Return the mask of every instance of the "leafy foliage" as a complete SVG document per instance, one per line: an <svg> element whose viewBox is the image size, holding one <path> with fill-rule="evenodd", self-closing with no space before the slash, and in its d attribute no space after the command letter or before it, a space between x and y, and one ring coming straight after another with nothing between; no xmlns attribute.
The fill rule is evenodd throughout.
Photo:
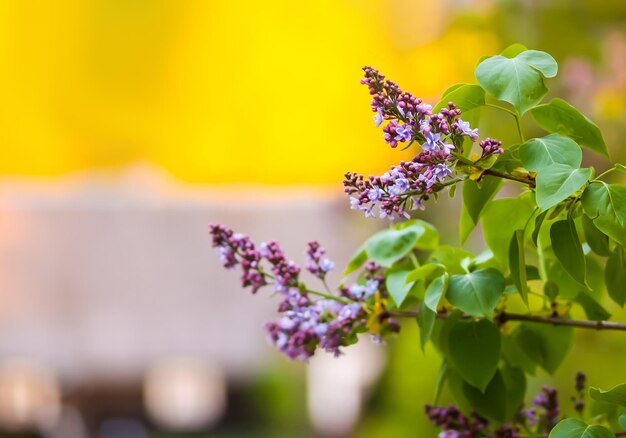
<svg viewBox="0 0 626 438"><path fill-rule="evenodd" d="M419 148L413 162L400 164L381 177L366 179L349 173L344 183L355 207L370 216L375 205L383 216L407 218L373 235L353 254L337 291L317 292L298 281L290 286L306 301L311 294L337 303L324 305L319 317L326 318L335 304L342 309L330 322L324 319L313 336L309 329L288 340L275 336L275 342L288 351L292 342L309 349L318 345L348 345L358 341L357 334L367 331L381 338L397 332L398 318L411 316L420 327L419 344L423 350L430 341L444 358L436 388L437 398L446 385L460 408L430 412L431 420L447 431L460 432L444 436L515 436L521 426L532 436L559 438L602 438L615 436L609 428L626 428L626 383L608 391L592 388L589 395L595 402L587 414L581 406L584 395L578 380L575 408L582 418L560 418L555 390L546 390L531 403L543 410L542 417L528 420L527 376L542 372L554 374L565 361L574 341L574 327L599 329L626 328L625 324L607 323L612 314L604 307L604 292L622 308L626 300L626 185L606 182L603 178L611 171L625 172L626 166L616 163L598 177L594 168L583 167L583 146L608 158L608 150L598 126L561 98L544 103L548 80L558 73L557 63L549 54L516 44L478 64L475 74L478 84L458 84L448 88L431 114L430 109L367 66L365 82L372 93L376 124L389 123L383 128L385 141L395 147L400 141ZM477 255L460 246L441 245L436 227L414 217L424 201L457 184L462 182L461 243L480 225L487 251ZM472 154L472 144L479 134L458 116L469 111L475 117L483 106L493 106L512 116L511 130L519 134L519 142L507 145L488 137L479 143L481 154ZM258 261L248 253L240 254L231 247L218 244L227 268L243 258L249 271ZM528 112L545 132L534 138L524 139L521 117ZM331 324L344 324L344 313L352 326L340 326L339 338L324 337ZM309 272L325 281L319 251ZM273 275L282 276L292 265L281 265L270 257ZM571 307L588 319L570 320ZM264 270L260 272L256 284L267 284ZM444 157L434 163L419 161L425 157ZM506 184L516 184L521 190L500 190ZM410 124L420 113L420 129ZM349 286L347 277L357 272L355 283ZM298 315L300 304L288 310ZM521 313L511 313L511 308L526 309ZM252 280L244 276L244 287ZM409 197L418 192L421 198Z"/></svg>

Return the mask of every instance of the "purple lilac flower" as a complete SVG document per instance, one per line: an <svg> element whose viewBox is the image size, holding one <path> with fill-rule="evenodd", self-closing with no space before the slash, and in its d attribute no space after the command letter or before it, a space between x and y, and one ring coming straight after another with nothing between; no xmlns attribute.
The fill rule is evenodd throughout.
<svg viewBox="0 0 626 438"><path fill-rule="evenodd" d="M367 179L357 173L346 173L344 181L345 192L351 195L351 208L363 211L366 216L375 216L374 207L378 208L378 216L382 218L409 217L407 210L418 208L422 208L423 201L428 199L435 190L436 184L444 182L453 172L450 166L443 157L444 151L440 149L436 152L423 152L419 154L410 162L402 162L380 177L371 176Z"/></svg>
<svg viewBox="0 0 626 438"><path fill-rule="evenodd" d="M422 145L422 149L428 151L432 152L436 151L441 148L439 146L441 142L441 134L429 131L425 133L425 141Z"/></svg>
<svg viewBox="0 0 626 438"><path fill-rule="evenodd" d="M478 138L478 128L472 129L469 122L463 120L458 117L453 125L453 127L459 135L468 136L472 141L476 141Z"/></svg>
<svg viewBox="0 0 626 438"><path fill-rule="evenodd" d="M438 436L441 438L476 438L490 436L497 438L519 438L519 428L508 423L504 423L496 430L490 433L488 429L489 422L474 412L468 416L464 415L459 409L452 405L445 407L436 407L429 405L425 405L425 411L429 421L442 430Z"/></svg>
<svg viewBox="0 0 626 438"><path fill-rule="evenodd" d="M548 433L554 428L559 421L560 408L557 396L557 392L556 389L546 386L544 386L541 393L534 398L532 402L535 406L542 408L543 412L541 416L545 427L545 432Z"/></svg>
<svg viewBox="0 0 626 438"><path fill-rule="evenodd" d="M211 225L210 230L213 240L213 246L217 248L219 258L225 268L231 270L239 265L242 270L242 287L251 287L253 294L257 292L259 288L267 284L264 273L260 267L261 253L255 247L251 240L247 237L237 233L220 225Z"/></svg>
<svg viewBox="0 0 626 438"><path fill-rule="evenodd" d="M328 259L323 257L326 252L325 249L320 246L318 242L313 241L308 243L307 250L307 258L306 267L309 272L315 276L323 280L328 272L334 268L334 262Z"/></svg>
<svg viewBox="0 0 626 438"><path fill-rule="evenodd" d="M376 128L379 128L382 124L384 120L384 116L382 110L378 109L377 113L374 117Z"/></svg>
<svg viewBox="0 0 626 438"><path fill-rule="evenodd" d="M281 294L282 300L278 305L279 318L266 324L269 341L290 358L305 361L320 348L337 355L341 354L341 349L354 341L356 334L365 331L370 309L374 304L373 295L378 292L383 297L387 296L381 267L371 262L366 264L364 270L365 285L356 285L344 287L335 293L326 294L323 298L315 299L318 293L307 289L299 280L300 269L294 262L287 260L283 251L276 241L260 244L258 250L249 238L220 225L211 225L210 231L221 262L227 269L242 268L242 286L252 288L253 293L273 280L275 290ZM334 266L333 262L324 257L326 251L316 242L310 242L307 247L307 270L322 280ZM400 331L398 323L383 313L380 317L384 328L382 334ZM265 272L262 263L267 264L271 274ZM351 295L348 290L359 291Z"/></svg>
<svg viewBox="0 0 626 438"><path fill-rule="evenodd" d="M406 124L404 125L398 126L395 131L396 135L395 140L402 142L404 142L411 141L412 137L412 128L410 125Z"/></svg>
<svg viewBox="0 0 626 438"><path fill-rule="evenodd" d="M371 176L367 179L356 173L347 173L344 181L345 191L351 195L351 208L360 210L367 216L394 219L398 217L410 218L407 211L424 208L424 202L435 192L443 188L445 179L452 176L456 162L452 151L462 152L463 137L467 137L474 141L478 140L478 129L472 129L469 123L460 118L461 111L451 102L437 113L432 113L432 106L424 103L410 93L402 91L396 83L388 80L375 69L367 66L363 68L365 76L360 82L366 85L372 98L370 103L377 127L382 126L384 140L394 149L401 143L414 142L420 145L421 151L408 163L402 162L380 177ZM501 143L489 138L480 143L484 155L502 153Z"/></svg>
<svg viewBox="0 0 626 438"><path fill-rule="evenodd" d="M501 154L505 151L501 148L502 143L501 141L489 138L487 138L479 143L479 144L483 151L482 153L482 157L493 154Z"/></svg>
<svg viewBox="0 0 626 438"><path fill-rule="evenodd" d="M585 401L584 399L585 395L584 391L586 387L586 377L585 373L581 372L577 372L575 378L575 388L577 395L571 398L574 403L574 407L576 411L581 415L583 411L585 406Z"/></svg>
<svg viewBox="0 0 626 438"><path fill-rule="evenodd" d="M293 261L286 260L284 253L277 242L261 243L261 254L272 266L271 270L274 276L274 280L275 290L284 294L288 292L290 288L297 287L300 269Z"/></svg>

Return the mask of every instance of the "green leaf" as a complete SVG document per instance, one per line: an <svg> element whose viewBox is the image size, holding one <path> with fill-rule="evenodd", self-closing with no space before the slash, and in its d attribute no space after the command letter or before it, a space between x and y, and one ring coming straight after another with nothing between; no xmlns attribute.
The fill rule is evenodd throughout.
<svg viewBox="0 0 626 438"><path fill-rule="evenodd" d="M500 352L500 331L494 324L486 320L478 321L457 321L452 327L449 334L448 345L449 353L448 358L451 364L466 382L479 390L483 392L496 373Z"/></svg>
<svg viewBox="0 0 626 438"><path fill-rule="evenodd" d="M463 210L460 225L460 230L461 242L464 243L468 236L478 223L480 214L485 206L493 197L498 191L502 184L502 179L491 176L484 176L480 183L467 179L463 183L463 187L462 191L463 197Z"/></svg>
<svg viewBox="0 0 626 438"><path fill-rule="evenodd" d="M621 406L626 407L626 383L615 386L615 387L609 390L604 390L597 388L592 387L589 389L589 393L592 399L607 403L616 404Z"/></svg>
<svg viewBox="0 0 626 438"><path fill-rule="evenodd" d="M411 229L417 231L418 237L414 245L415 248L425 251L433 251L438 247L439 239L439 234L436 228L428 222L417 219L413 219L394 226L393 228L397 230L404 230Z"/></svg>
<svg viewBox="0 0 626 438"><path fill-rule="evenodd" d="M610 254L605 265L605 282L608 294L614 302L623 307L626 302L626 262L622 249L621 251L618 247L616 252Z"/></svg>
<svg viewBox="0 0 626 438"><path fill-rule="evenodd" d="M557 283L551 280L549 280L545 282L544 287L544 295L550 299L552 302L556 299L559 294L559 287Z"/></svg>
<svg viewBox="0 0 626 438"><path fill-rule="evenodd" d="M603 402L591 399L590 402L589 413L589 417L595 420L604 420L610 423L617 421L618 415L618 411L622 409L619 405L608 403Z"/></svg>
<svg viewBox="0 0 626 438"><path fill-rule="evenodd" d="M418 232L412 228L401 230L389 229L381 231L370 238L365 244L365 250L369 258L384 267L389 267L395 262L406 256L413 248L419 237Z"/></svg>
<svg viewBox="0 0 626 438"><path fill-rule="evenodd" d="M525 304L528 305L528 291L526 271L526 266L524 246L524 230L516 230L514 233L509 246L509 264L513 281Z"/></svg>
<svg viewBox="0 0 626 438"><path fill-rule="evenodd" d="M423 281L428 279L436 274L438 274L442 271L445 271L445 266L440 264L432 263L428 263L414 269L414 270L410 272L405 281L408 283L411 282Z"/></svg>
<svg viewBox="0 0 626 438"><path fill-rule="evenodd" d="M486 418L497 421L503 421L507 419L507 396L505 383L499 370L497 371L486 387L484 391L479 390L464 381L462 388L463 394L474 410L480 415Z"/></svg>
<svg viewBox="0 0 626 438"><path fill-rule="evenodd" d="M556 134L551 134L545 137L532 139L521 145L519 151L520 158L525 168L530 171L535 172L539 172L550 167L555 164L560 164L567 165L571 167L578 168L582 161L582 152L578 144L569 138Z"/></svg>
<svg viewBox="0 0 626 438"><path fill-rule="evenodd" d="M596 425L588 425L584 422L580 420L572 418L568 418L559 422L552 430L549 435L549 438L615 438L615 434L602 426Z"/></svg>
<svg viewBox="0 0 626 438"><path fill-rule="evenodd" d="M539 172L536 178L536 188L537 204L542 212L544 211L569 197L577 191L588 181L591 176L591 169L580 169L561 164L556 164L541 172Z"/></svg>
<svg viewBox="0 0 626 438"><path fill-rule="evenodd" d="M555 285L557 288L558 296L567 300L573 300L577 296L579 292L589 291L588 287L582 284L573 278L567 272L558 260L553 260L549 266L547 271L547 275L550 284Z"/></svg>
<svg viewBox="0 0 626 438"><path fill-rule="evenodd" d="M350 260L342 276L346 276L359 269L368 259L367 253L363 247L360 247L355 253Z"/></svg>
<svg viewBox="0 0 626 438"><path fill-rule="evenodd" d="M504 292L505 280L501 272L493 268L487 268L463 275L454 275L450 277L448 284L447 298L451 304L461 310L474 316L478 316L491 317L496 306L500 298Z"/></svg>
<svg viewBox="0 0 626 438"><path fill-rule="evenodd" d="M565 326L554 326L541 324L523 323L519 325L514 334L514 340L527 357L549 373L552 374L557 370L571 348L573 340L573 328Z"/></svg>
<svg viewBox="0 0 626 438"><path fill-rule="evenodd" d="M593 222L598 229L619 243L626 248L626 187L614 184L608 184L599 181L588 186L582 196L581 200L585 212Z"/></svg>
<svg viewBox="0 0 626 438"><path fill-rule="evenodd" d="M416 283L407 283L406 279L410 271L401 270L389 273L386 278L386 287L398 308L400 308L409 294L409 293Z"/></svg>
<svg viewBox="0 0 626 438"><path fill-rule="evenodd" d="M441 109L447 107L448 102L452 102L464 113L475 108L480 107L485 105L485 91L480 86L473 84L460 84L459 86L452 89L447 90L438 104L433 108L433 112L437 112Z"/></svg>
<svg viewBox="0 0 626 438"><path fill-rule="evenodd" d="M506 399L506 412L505 419L509 419L512 418L523 404L526 392L527 380L524 371L520 368L506 365L500 370L506 389L507 394Z"/></svg>
<svg viewBox="0 0 626 438"><path fill-rule="evenodd" d="M432 281L426 290L424 300L424 304L435 313L437 310L441 297L444 296L448 285L448 280L449 276L445 272L442 276L438 277Z"/></svg>
<svg viewBox="0 0 626 438"><path fill-rule="evenodd" d="M517 110L519 114L523 114L541 101L548 91L544 83L543 78L556 72L556 63L551 56L544 52L530 51L525 51L512 58L501 56L494 56L481 62L476 69L475 76L483 89L498 99L512 104Z"/></svg>
<svg viewBox="0 0 626 438"><path fill-rule="evenodd" d="M593 122L564 100L556 98L546 104L540 105L532 109L531 113L539 125L548 132L557 133L569 137L582 146L588 148L608 157L608 151L600 130Z"/></svg>
<svg viewBox="0 0 626 438"><path fill-rule="evenodd" d="M608 311L595 300L586 292L579 292L574 299L574 300L582 306L588 319L595 321L604 321L609 319L611 315Z"/></svg>
<svg viewBox="0 0 626 438"><path fill-rule="evenodd" d="M435 386L435 389L433 405L438 405L440 395L442 390L448 374L448 370L447 363L446 359L444 358L438 374Z"/></svg>
<svg viewBox="0 0 626 438"><path fill-rule="evenodd" d="M528 50L528 48L522 44L518 43L515 43L509 46L500 53L500 55L509 58L513 58L523 52Z"/></svg>
<svg viewBox="0 0 626 438"><path fill-rule="evenodd" d="M558 72L558 65L554 58L546 52L534 50L526 50L518 55L517 59L525 62L529 65L542 73L545 78L554 78Z"/></svg>
<svg viewBox="0 0 626 438"><path fill-rule="evenodd" d="M420 328L420 345L423 352L425 347L425 346L430 338L433 330L437 314L434 312L425 305L424 301L422 301L417 317L417 321Z"/></svg>
<svg viewBox="0 0 626 438"><path fill-rule="evenodd" d="M582 224L586 242L595 253L601 256L609 256L610 254L608 236L597 229L592 220L586 215L582 215Z"/></svg>
<svg viewBox="0 0 626 438"><path fill-rule="evenodd" d="M458 310L454 310L443 320L436 320L431 339L436 348L439 349L444 357L449 357L449 346L448 346L451 328L462 318L462 313Z"/></svg>
<svg viewBox="0 0 626 438"><path fill-rule="evenodd" d="M626 428L626 414L622 414L619 418L619 420L618 420L621 427Z"/></svg>
<svg viewBox="0 0 626 438"><path fill-rule="evenodd" d="M444 265L450 274L458 274L466 272L462 264L463 260L467 259L471 259L475 256L470 252L461 248L453 247L446 245L441 245L437 250L432 253L428 260L429 263L432 263Z"/></svg>
<svg viewBox="0 0 626 438"><path fill-rule="evenodd" d="M523 229L533 213L535 208L534 201L530 193L516 198L507 198L494 200L487 204L482 212L480 220L486 244L493 254L496 261L504 272L508 265L509 246L513 233L518 229Z"/></svg>
<svg viewBox="0 0 626 438"><path fill-rule="evenodd" d="M532 240L535 246L538 246L537 241L538 241L538 237L541 230L541 227L545 219L548 212L549 211L544 211L535 218L535 225L534 229L532 233Z"/></svg>
<svg viewBox="0 0 626 438"><path fill-rule="evenodd" d="M532 361L522 350L513 336L507 336L503 335L501 339L501 348L502 356L506 363L511 366L520 367L528 374L535 375L537 366L536 362Z"/></svg>
<svg viewBox="0 0 626 438"><path fill-rule="evenodd" d="M585 259L581 243L580 243L574 221L569 217L568 219L555 222L550 229L550 237L554 253L563 267L575 280L584 285L586 284L586 270Z"/></svg>

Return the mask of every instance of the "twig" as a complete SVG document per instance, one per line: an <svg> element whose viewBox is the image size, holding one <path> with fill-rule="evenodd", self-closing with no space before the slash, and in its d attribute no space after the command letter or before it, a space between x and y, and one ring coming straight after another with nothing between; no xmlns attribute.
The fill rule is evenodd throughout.
<svg viewBox="0 0 626 438"><path fill-rule="evenodd" d="M534 188L536 184L534 179L528 177L526 178L504 173L491 169L486 169L482 174L488 175L495 176L500 178L507 179L519 182L527 185L532 188Z"/></svg>
<svg viewBox="0 0 626 438"><path fill-rule="evenodd" d="M622 323L607 321L574 320L558 317L550 317L509 313L504 312L497 315L496 321L500 323L504 323L508 321L520 321L533 323L548 324L558 326L569 326L579 328L597 330L605 330L626 331L626 323ZM390 316L397 317L417 317L419 312L411 311L398 311L396 312L390 312ZM445 319L449 316L449 312L438 312L437 317L441 319ZM467 319L473 316L464 313L463 318Z"/></svg>

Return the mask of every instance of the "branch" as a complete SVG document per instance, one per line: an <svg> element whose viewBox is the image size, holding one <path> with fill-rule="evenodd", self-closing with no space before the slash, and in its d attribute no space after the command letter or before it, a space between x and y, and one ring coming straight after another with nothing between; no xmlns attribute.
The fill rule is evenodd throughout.
<svg viewBox="0 0 626 438"><path fill-rule="evenodd" d="M495 318L497 322L502 323L509 321L521 321L533 323L548 324L558 326L569 326L578 328L598 330L605 330L626 331L626 323L622 323L607 321L574 320L557 317L549 317L532 315L516 314L503 312L499 314ZM390 316L395 317L417 317L420 312L408 311L399 311L397 312L390 312ZM446 312L439 312L436 316L440 319L446 319L450 314ZM464 314L462 318L472 318L471 315Z"/></svg>
<svg viewBox="0 0 626 438"><path fill-rule="evenodd" d="M504 173L490 169L486 169L482 174L487 175L495 176L500 178L507 179L519 182L527 185L532 188L535 188L535 180L531 178L526 178Z"/></svg>

